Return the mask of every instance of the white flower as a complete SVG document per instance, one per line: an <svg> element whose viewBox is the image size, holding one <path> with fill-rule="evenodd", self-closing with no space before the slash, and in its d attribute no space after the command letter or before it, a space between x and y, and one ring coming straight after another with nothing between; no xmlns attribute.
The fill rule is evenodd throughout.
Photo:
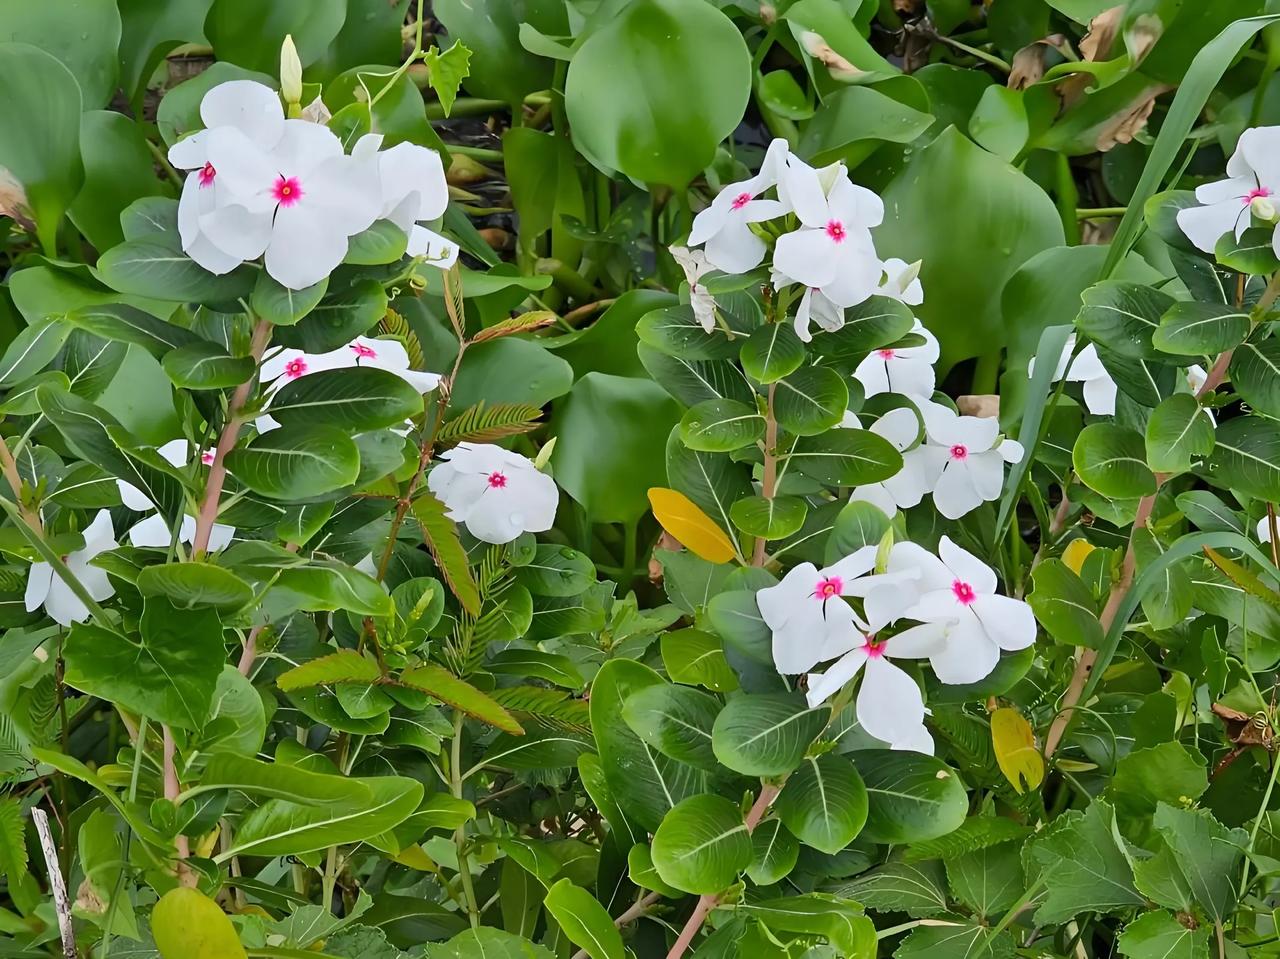
<svg viewBox="0 0 1280 959"><path fill-rule="evenodd" d="M1259 521L1256 528L1256 535L1258 540L1262 543L1271 543L1271 534L1270 521L1269 517L1264 515Z"/></svg>
<svg viewBox="0 0 1280 959"><path fill-rule="evenodd" d="M1186 369L1185 377L1192 394L1198 394L1207 381L1208 377L1207 371L1199 365L1193 364Z"/></svg>
<svg viewBox="0 0 1280 959"><path fill-rule="evenodd" d="M833 301L819 289L814 287L807 287L798 306L794 322L794 328L798 337L806 343L811 341L810 322L814 322L825 332L835 332L841 329L845 324L844 308Z"/></svg>
<svg viewBox="0 0 1280 959"><path fill-rule="evenodd" d="M879 225L883 218L883 204L876 194L851 182L840 164L819 172L793 156L789 158L778 185L780 198L794 210L802 227L779 238L774 251L774 265L778 271L809 287L817 287L834 303L847 307L860 303L876 292L882 276L882 265L875 252L869 228Z"/></svg>
<svg viewBox="0 0 1280 959"><path fill-rule="evenodd" d="M766 253L766 243L749 229L749 224L776 218L787 212L785 205L778 200L758 199L759 195L775 185L786 161L788 143L779 137L770 144L759 173L750 179L726 185L707 208L698 213L694 219L688 241L690 246L705 245L705 255L708 262L717 269L730 274L746 273L760 264Z"/></svg>
<svg viewBox="0 0 1280 959"><path fill-rule="evenodd" d="M876 293L913 306L923 304L924 296L922 284L918 278L919 274L920 262L909 264L898 258L889 258L883 262L884 277Z"/></svg>
<svg viewBox="0 0 1280 959"><path fill-rule="evenodd" d="M172 542L171 531L164 517L157 511L129 528L129 540L132 546L167 548ZM156 510L156 506L143 491L130 483L117 479L117 485L123 505L137 512L150 512ZM174 467L186 467L190 460L190 445L186 439L177 439L160 446L156 452ZM235 528L228 525L213 523L210 533L209 550L217 552L229 544L235 533ZM178 541L189 544L193 541L196 529L196 519L185 514L180 525ZM204 466L212 465L215 451L209 449L201 452L201 461Z"/></svg>
<svg viewBox="0 0 1280 959"><path fill-rule="evenodd" d="M902 604L902 595L913 588L919 591L919 599L900 613L903 617L920 621L925 625L905 631L890 642L909 637L920 643L936 638L939 627L944 631L945 643L928 658L940 682L951 684L965 684L980 681L994 670L1002 650L1020 650L1034 643L1037 628L1030 608L1025 602L997 594L997 577L992 569L943 535L940 541L938 557L913 543L899 542L890 549L887 568L891 573L915 573L916 580L905 580L895 596L874 596L867 601L869 616L882 598L895 609ZM877 615L887 615L876 608Z"/></svg>
<svg viewBox="0 0 1280 959"><path fill-rule="evenodd" d="M358 337L349 343L334 350L320 354L310 354L300 350L288 348L276 352L262 363L260 377L263 383L273 383L275 389L308 374L326 370L360 367L372 367L390 372L404 380L415 389L424 394L435 389L441 380L440 374L412 369L408 352L399 340L388 338Z"/></svg>
<svg viewBox="0 0 1280 959"><path fill-rule="evenodd" d="M378 173L382 191L380 217L396 224L408 237L407 253L412 256L421 256L429 263L442 269L448 269L456 262L459 251L458 245L420 224L443 216L448 203L448 187L441 157L433 150L405 141L378 153L382 135L370 134L359 139L351 155L359 160L376 154Z"/></svg>
<svg viewBox="0 0 1280 959"><path fill-rule="evenodd" d="M542 532L552 527L558 502L558 491L553 480L538 470L530 459L492 444L462 443L442 455L443 462L434 467L428 475L428 488L448 509L447 517L465 525L471 534L481 541L497 544L510 542L524 532Z"/></svg>
<svg viewBox="0 0 1280 959"><path fill-rule="evenodd" d="M807 671L817 664L840 656L855 648L861 636L856 628L853 610L841 597L851 596L862 597L886 580L882 575L866 575L875 568L877 546L865 546L831 566L820 570L808 562L793 567L777 585L759 590L755 597L762 617L772 632L772 656L779 673L790 675Z"/></svg>
<svg viewBox="0 0 1280 959"><path fill-rule="evenodd" d="M713 268L702 251L672 245L669 249L672 256L683 271L690 290L690 302L695 318L707 333L713 332L715 326L715 303L713 297L700 282L701 277Z"/></svg>
<svg viewBox="0 0 1280 959"><path fill-rule="evenodd" d="M928 399L933 393L936 383L936 375L933 366L940 356L940 347L936 337L917 319L910 332L919 335L926 341L921 345L902 348L885 348L873 351L858 365L853 375L862 386L867 397L883 393L897 393L913 398Z"/></svg>
<svg viewBox="0 0 1280 959"><path fill-rule="evenodd" d="M906 509L917 505L932 486L923 484L924 470L904 470L882 482L856 487L850 496L849 502L862 501L870 503L890 517L894 516L899 508ZM920 419L912 409L901 407L889 411L871 426L870 430L889 442L906 457L909 449L920 438L921 430Z"/></svg>
<svg viewBox="0 0 1280 959"><path fill-rule="evenodd" d="M1200 186L1195 191L1197 200L1204 205L1182 209L1175 215L1178 225L1195 246L1212 255L1218 241L1226 234L1233 233L1237 239L1252 225L1255 216L1269 227L1277 223L1276 196L1280 188L1280 126L1248 129L1242 134L1226 168L1228 179ZM1273 247L1280 256L1280 228L1273 235Z"/></svg>
<svg viewBox="0 0 1280 959"><path fill-rule="evenodd" d="M986 502L998 499L1003 488L1005 463L1015 463L1021 460L1024 451L1016 440L1000 439L998 420L987 417L963 416L940 404L925 402L920 406L926 429L926 443L904 456L904 471L913 471L905 480L932 490L934 503L940 513L948 519L957 519Z"/></svg>
<svg viewBox="0 0 1280 959"><path fill-rule="evenodd" d="M1114 416L1117 392L1117 385L1101 362L1094 344L1087 344L1074 359L1068 372L1067 366L1076 343L1075 334L1070 334L1051 379L1052 383L1057 382L1065 376L1068 382L1079 382L1083 384L1083 399L1089 412L1096 415ZM1028 364L1028 376L1033 375L1037 358L1033 357Z"/></svg>
<svg viewBox="0 0 1280 959"><path fill-rule="evenodd" d="M89 564L91 560L100 553L117 547L110 513L105 509L99 511L90 525L83 531L84 547L61 558L71 574L94 600L101 601L113 596L114 590L105 571ZM29 613L42 606L53 620L63 626L87 620L90 611L48 562L35 562L30 568L25 595L25 608Z"/></svg>

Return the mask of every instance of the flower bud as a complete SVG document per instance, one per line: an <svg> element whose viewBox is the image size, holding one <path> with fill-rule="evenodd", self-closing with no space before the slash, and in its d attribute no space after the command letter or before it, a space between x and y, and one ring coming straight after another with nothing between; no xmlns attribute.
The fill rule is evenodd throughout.
<svg viewBox="0 0 1280 959"><path fill-rule="evenodd" d="M1272 199L1268 196L1254 196L1250 203L1251 213L1256 220L1269 224L1275 223L1280 216Z"/></svg>
<svg viewBox="0 0 1280 959"><path fill-rule="evenodd" d="M280 59L280 69L281 91L286 103L292 105L300 103L302 96L302 66L294 43L290 34L286 36L282 44Z"/></svg>

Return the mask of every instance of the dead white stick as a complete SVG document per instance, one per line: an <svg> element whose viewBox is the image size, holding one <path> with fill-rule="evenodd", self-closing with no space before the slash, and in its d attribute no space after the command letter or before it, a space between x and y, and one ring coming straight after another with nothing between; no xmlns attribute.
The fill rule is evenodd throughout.
<svg viewBox="0 0 1280 959"><path fill-rule="evenodd" d="M35 806L32 810L32 816L38 835L46 864L59 926L64 956L68 959L78 959L72 922L71 908L47 814L43 809Z"/></svg>

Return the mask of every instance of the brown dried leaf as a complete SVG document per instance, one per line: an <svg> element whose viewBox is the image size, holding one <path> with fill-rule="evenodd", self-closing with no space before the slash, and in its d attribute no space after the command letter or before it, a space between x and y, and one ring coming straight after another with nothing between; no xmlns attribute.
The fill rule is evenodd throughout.
<svg viewBox="0 0 1280 959"><path fill-rule="evenodd" d="M10 172L7 168L0 167L0 214L11 217L29 232L33 232L35 228L24 187Z"/></svg>
<svg viewBox="0 0 1280 959"><path fill-rule="evenodd" d="M1091 19L1088 32L1079 44L1079 50L1083 59L1093 61L1106 59L1118 33L1125 8L1123 4L1108 9Z"/></svg>
<svg viewBox="0 0 1280 959"><path fill-rule="evenodd" d="M1096 145L1099 151L1106 152L1119 144L1131 142L1144 127L1154 107L1155 98L1170 89L1170 85L1160 85L1148 89L1124 111L1116 114L1099 129L1096 139Z"/></svg>
<svg viewBox="0 0 1280 959"><path fill-rule="evenodd" d="M998 418L1000 410L1000 396L992 394L982 394L980 395L964 395L957 398L956 402L958 410L962 415L991 418Z"/></svg>
<svg viewBox="0 0 1280 959"><path fill-rule="evenodd" d="M527 312L517 316L508 318L482 330L473 337L471 343L477 343L505 336L532 331L554 324L558 316L550 310L539 310Z"/></svg>
<svg viewBox="0 0 1280 959"><path fill-rule="evenodd" d="M812 31L804 31L799 39L809 55L825 65L834 79L846 81L852 80L866 72L858 68L831 47L822 35Z"/></svg>

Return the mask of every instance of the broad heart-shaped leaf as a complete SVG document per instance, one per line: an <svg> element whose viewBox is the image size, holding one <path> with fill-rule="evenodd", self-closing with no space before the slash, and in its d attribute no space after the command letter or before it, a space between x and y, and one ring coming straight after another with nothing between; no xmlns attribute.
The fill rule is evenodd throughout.
<svg viewBox="0 0 1280 959"><path fill-rule="evenodd" d="M68 634L64 651L67 684L155 721L186 729L198 729L205 722L225 657L220 620L213 609L180 610L160 597L147 598L136 638L91 624L75 624Z"/></svg>
<svg viewBox="0 0 1280 959"><path fill-rule="evenodd" d="M320 371L289 382L275 394L269 408L270 414L286 426L330 426L354 433L394 426L423 411L423 396L404 379L387 370L361 366Z"/></svg>
<svg viewBox="0 0 1280 959"><path fill-rule="evenodd" d="M647 492L655 518L664 529L694 554L713 563L727 563L738 553L735 545L726 532L688 497L676 490L654 487Z"/></svg>
<svg viewBox="0 0 1280 959"><path fill-rule="evenodd" d="M424 692L484 722L508 733L519 734L525 731L508 711L483 692L440 667L432 665L415 666L402 673L398 679L401 684Z"/></svg>
<svg viewBox="0 0 1280 959"><path fill-rule="evenodd" d="M250 307L257 316L277 326L293 326L312 311L323 297L328 287L328 277L303 290L293 290L282 285L264 271L259 274L250 298Z"/></svg>
<svg viewBox="0 0 1280 959"><path fill-rule="evenodd" d="M106 285L119 292L161 300L203 303L219 303L249 296L255 281L255 269L242 265L226 275L217 276L204 270L182 252L156 242L143 240L125 242L106 252L98 261L97 274Z"/></svg>
<svg viewBox="0 0 1280 959"><path fill-rule="evenodd" d="M721 704L713 697L687 686L653 685L635 692L623 703L622 715L628 726L649 746L674 759L712 771L716 770L716 757L712 748L712 727Z"/></svg>
<svg viewBox="0 0 1280 959"><path fill-rule="evenodd" d="M1147 464L1156 473L1180 473L1189 469L1193 460L1208 455L1214 447L1214 425L1207 412L1202 409L1195 397L1187 393L1176 393L1161 402L1151 413L1146 429L1146 450Z"/></svg>
<svg viewBox="0 0 1280 959"><path fill-rule="evenodd" d="M923 260L921 281L930 294L916 312L940 340L945 367L1004 343L1006 335L1000 307L1000 293L1008 278L1033 255L1064 242L1061 222L1050 198L1035 182L994 155L973 144L956 128L946 130L914 156L883 192L885 206L897 212L875 231L878 253L910 261ZM912 225L928 221L932 226L925 237ZM966 241L957 244L954 237L963 235Z"/></svg>
<svg viewBox="0 0 1280 959"><path fill-rule="evenodd" d="M246 955L235 927L219 905L196 889L182 886L170 890L155 904L151 917L151 931L162 959L181 959L185 957L200 957L204 959L243 959Z"/></svg>
<svg viewBox="0 0 1280 959"><path fill-rule="evenodd" d="M215 861L225 862L236 856L254 855L267 857L298 855L332 846L371 840L390 830L413 814L422 803L423 785L416 780L397 776L354 778L352 782L365 788L369 793L352 802L332 802L315 805L304 805L273 798L240 819L232 843L215 857Z"/></svg>
<svg viewBox="0 0 1280 959"><path fill-rule="evenodd" d="M650 686L665 685L665 680L650 668L638 662L622 659L610 659L600 668L591 687L590 718L605 782L623 812L646 830L656 830L668 810L685 798L701 793L706 789L707 777L703 771L665 756L648 746L620 719L624 703L631 695Z"/></svg>
<svg viewBox="0 0 1280 959"><path fill-rule="evenodd" d="M1176 302L1161 317L1160 324L1151 336L1154 348L1167 353L1181 355L1215 355L1239 345L1249 332L1251 323L1249 313L1221 304L1193 302Z"/></svg>
<svg viewBox="0 0 1280 959"><path fill-rule="evenodd" d="M857 755L857 767L865 783L870 805L865 832L869 840L881 843L901 843L918 842L943 836L959 826L964 819L967 808L967 797L964 787L954 772L941 761L931 756L906 752L862 752Z"/></svg>
<svg viewBox="0 0 1280 959"><path fill-rule="evenodd" d="M137 344L159 359L174 349L202 342L200 338L187 329L174 325L136 308L125 304L106 304L81 307L66 314L66 322L104 339Z"/></svg>
<svg viewBox="0 0 1280 959"><path fill-rule="evenodd" d="M1089 288L1082 295L1083 305L1076 319L1076 327L1102 347L1121 356L1137 359L1158 359L1165 355L1153 345L1152 338L1162 318L1175 303L1171 296L1152 287L1129 282L1105 281Z"/></svg>
<svg viewBox="0 0 1280 959"><path fill-rule="evenodd" d="M680 439L690 449L708 452L732 452L754 443L764 435L765 419L755 408L735 400L725 399L711 399L698 404L685 413L680 424Z"/></svg>
<svg viewBox="0 0 1280 959"><path fill-rule="evenodd" d="M244 383L252 377L256 366L249 356L233 357L220 345L203 341L198 341L173 350L163 355L162 366L172 382L180 388L203 390L229 388Z"/></svg>
<svg viewBox="0 0 1280 959"><path fill-rule="evenodd" d="M870 431L857 429L842 429L799 439L786 462L801 473L825 484L836 486L858 486L882 481L896 475L902 466L902 456L887 440Z"/></svg>
<svg viewBox="0 0 1280 959"><path fill-rule="evenodd" d="M9 387L27 380L45 368L58 354L71 332L71 328L60 320L50 317L31 324L22 329L10 343L0 360L0 387Z"/></svg>
<svg viewBox="0 0 1280 959"><path fill-rule="evenodd" d="M800 367L805 358L805 347L788 322L767 324L755 330L742 346L740 356L743 367L747 374L762 384L770 384L792 373Z"/></svg>
<svg viewBox="0 0 1280 959"><path fill-rule="evenodd" d="M1072 454L1073 465L1080 479L1090 488L1106 497L1118 499L1131 499L1154 493L1156 489L1156 480L1146 461L1146 452L1142 436L1134 430L1111 423L1096 423L1088 426L1077 436Z"/></svg>
<svg viewBox="0 0 1280 959"><path fill-rule="evenodd" d="M807 503L802 497L788 496L766 498L762 496L752 496L738 500L731 508L731 518L738 529L750 535L772 540L784 539L802 528L807 512Z"/></svg>
<svg viewBox="0 0 1280 959"><path fill-rule="evenodd" d="M753 695L744 693L732 698L716 718L713 733L713 749L720 762L737 772L753 776L782 776L796 768L808 747L825 726L830 716L830 710L824 707L809 709L803 696L796 694Z"/></svg>
<svg viewBox="0 0 1280 959"><path fill-rule="evenodd" d="M825 853L834 854L845 848L863 829L868 817L868 793L861 777L849 758L832 753L826 753L816 757L805 757L798 770L789 777L773 808L786 828L804 844Z"/></svg>
<svg viewBox="0 0 1280 959"><path fill-rule="evenodd" d="M1117 951L1130 959L1206 959L1210 955L1208 946L1212 928L1207 924L1190 928L1169 912L1155 910L1141 914L1126 924L1116 942Z"/></svg>
<svg viewBox="0 0 1280 959"><path fill-rule="evenodd" d="M1071 810L1054 820L1024 848L1024 862L1029 879L1043 877L1046 882L1046 895L1036 913L1036 922L1057 923L1087 911L1101 911L1142 905L1144 900L1134 887L1128 856L1117 844L1114 810L1105 801L1094 799L1085 811Z"/></svg>
<svg viewBox="0 0 1280 959"><path fill-rule="evenodd" d="M809 366L800 369L778 381L774 386L774 411L779 425L789 433L799 436L812 436L823 433L840 423L847 409L849 400L848 388L843 377L830 367Z"/></svg>
<svg viewBox="0 0 1280 959"><path fill-rule="evenodd" d="M1274 421L1259 416L1250 415L1236 417L1220 425L1215 434L1215 444L1207 465L1208 478L1215 485L1230 489L1237 489L1268 502L1280 502L1280 431Z"/></svg>
<svg viewBox="0 0 1280 959"><path fill-rule="evenodd" d="M1165 840L1184 876L1194 901L1215 920L1220 921L1230 914L1236 901L1236 884L1243 852L1249 843L1248 834L1242 829L1228 829L1207 810L1182 809L1161 802L1156 810L1152 823Z"/></svg>
<svg viewBox="0 0 1280 959"><path fill-rule="evenodd" d="M1068 646L1081 646L1092 649L1100 648L1104 636L1098 616L1097 604L1089 589L1077 574L1060 559L1049 559L1040 563L1032 573L1034 589L1026 598L1036 618L1056 642Z"/></svg>
<svg viewBox="0 0 1280 959"><path fill-rule="evenodd" d="M16 198L35 222L41 245L49 256L55 254L57 226L79 190L84 175L79 140L82 108L80 87L72 72L47 51L24 43L6 43L0 46L0 88L5 91L0 107L0 165L20 186L23 192ZM15 7L6 12L7 27L15 26L12 19L20 13ZM6 40L14 34L6 28Z"/></svg>
<svg viewBox="0 0 1280 959"><path fill-rule="evenodd" d="M751 91L751 59L741 35L730 19L714 7L682 3L677 0L641 0L626 7L591 33L570 61L565 88L565 103L577 147L598 166L622 172L638 181L683 187L713 160L717 146L740 123Z"/></svg>
<svg viewBox="0 0 1280 959"><path fill-rule="evenodd" d="M1234 351L1229 367L1231 384L1244 400L1257 411L1273 418L1280 418L1280 337L1274 336L1268 339L1243 343Z"/></svg>
<svg viewBox="0 0 1280 959"><path fill-rule="evenodd" d="M203 607L232 611L241 609L253 600L254 592L250 585L227 569L205 563L183 563L148 565L138 575L136 586L144 596L164 597L177 608L188 610Z"/></svg>
<svg viewBox="0 0 1280 959"><path fill-rule="evenodd" d="M797 863L799 854L799 842L783 825L779 818L767 818L752 831L752 860L746 871L752 882L759 886L773 885L789 874Z"/></svg>
<svg viewBox="0 0 1280 959"><path fill-rule="evenodd" d="M256 493L272 499L297 500L321 496L352 484L359 474L359 451L347 433L336 427L320 425L282 427L260 435L247 447L234 449L226 458L227 470L241 483Z"/></svg>
<svg viewBox="0 0 1280 959"><path fill-rule="evenodd" d="M313 560L310 564L281 570L270 590L278 597L285 595L296 608L309 611L345 610L358 616L391 616L395 610L390 596L378 581L364 572L335 560Z"/></svg>
<svg viewBox="0 0 1280 959"><path fill-rule="evenodd" d="M709 794L686 798L668 812L653 836L652 851L654 865L663 881L687 892L710 896L727 888L751 862L752 848L750 834L738 805L723 797Z"/></svg>
<svg viewBox="0 0 1280 959"><path fill-rule="evenodd" d="M608 912L591 893L564 877L548 889L544 901L544 906L570 940L583 948L591 959L624 959L625 951L620 933Z"/></svg>

